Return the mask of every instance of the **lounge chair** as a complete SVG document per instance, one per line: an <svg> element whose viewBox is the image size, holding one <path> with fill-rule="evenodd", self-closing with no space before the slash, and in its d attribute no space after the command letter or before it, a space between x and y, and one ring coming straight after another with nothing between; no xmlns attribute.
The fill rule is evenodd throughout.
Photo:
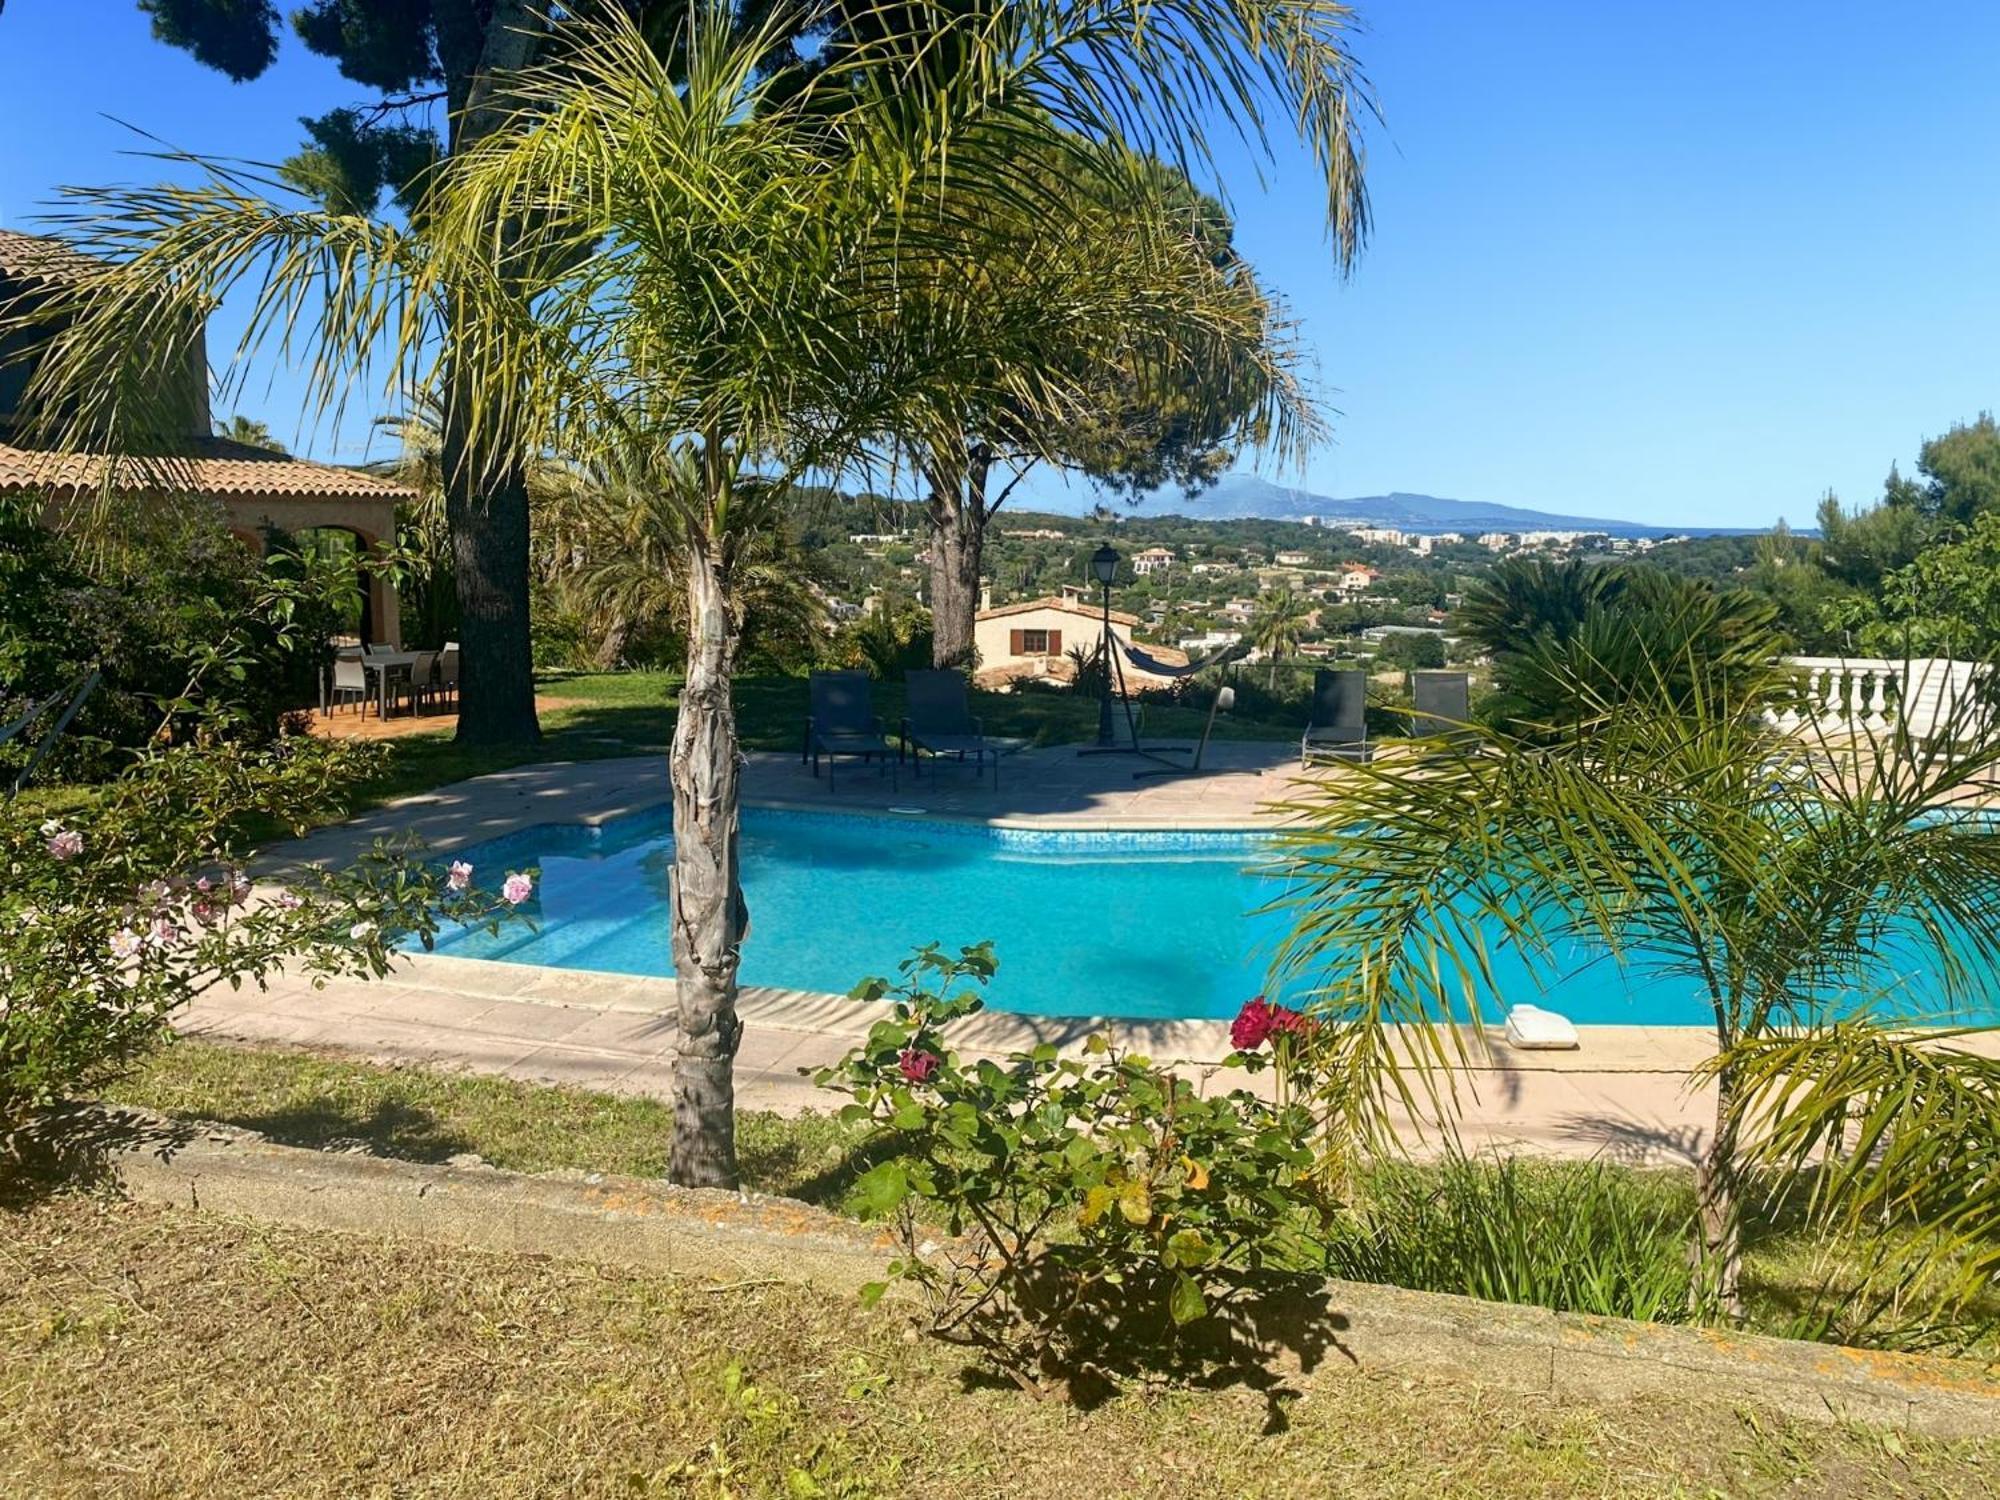
<svg viewBox="0 0 2000 1500"><path fill-rule="evenodd" d="M999 784L1000 755L1017 747L1017 742L986 738L980 721L969 712L968 681L963 671L947 670L910 670L906 675L906 711L900 725L901 754L909 754L920 775L924 752L934 757L954 756L962 763L970 756L977 776L988 759L992 763L996 791Z"/></svg>
<svg viewBox="0 0 2000 1500"><path fill-rule="evenodd" d="M1411 673L1412 704L1411 733L1418 738L1437 740L1459 746L1475 733L1470 724L1469 675L1462 671L1427 671Z"/></svg>
<svg viewBox="0 0 2000 1500"><path fill-rule="evenodd" d="M1311 714L1301 742L1301 767L1310 767L1316 759L1367 759L1369 754L1366 719L1366 673L1357 669L1330 670L1322 669L1315 671Z"/></svg>
<svg viewBox="0 0 2000 1500"><path fill-rule="evenodd" d="M807 721L802 761L810 757L814 777L818 777L820 756L827 757L829 791L834 787L834 764L841 754L868 760L879 756L884 766L894 775L894 764L882 720L872 710L872 683L866 673L855 671L813 672L810 681L810 711Z"/></svg>

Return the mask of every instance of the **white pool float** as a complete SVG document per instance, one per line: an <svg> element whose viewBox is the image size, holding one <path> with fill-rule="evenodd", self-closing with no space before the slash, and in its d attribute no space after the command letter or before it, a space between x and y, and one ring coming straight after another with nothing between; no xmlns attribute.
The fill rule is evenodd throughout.
<svg viewBox="0 0 2000 1500"><path fill-rule="evenodd" d="M1506 1026L1506 1039L1513 1048L1525 1050L1574 1050L1580 1046L1577 1030L1569 1019L1557 1013L1526 1004L1517 1004L1508 1011Z"/></svg>

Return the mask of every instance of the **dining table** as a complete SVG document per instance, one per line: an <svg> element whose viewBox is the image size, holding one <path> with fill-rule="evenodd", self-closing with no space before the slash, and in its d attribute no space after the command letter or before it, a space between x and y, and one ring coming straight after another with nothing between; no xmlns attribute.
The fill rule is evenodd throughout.
<svg viewBox="0 0 2000 1500"><path fill-rule="evenodd" d="M378 699L378 717L386 719L388 712L390 681L398 670L409 672L423 653L397 650L372 652L350 660L359 659L367 677L372 679L373 687Z"/></svg>

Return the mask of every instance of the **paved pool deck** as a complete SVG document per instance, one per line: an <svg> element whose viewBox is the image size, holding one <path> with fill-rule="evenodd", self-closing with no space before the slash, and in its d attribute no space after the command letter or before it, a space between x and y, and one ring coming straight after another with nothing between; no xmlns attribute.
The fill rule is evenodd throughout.
<svg viewBox="0 0 2000 1500"><path fill-rule="evenodd" d="M214 1038L335 1050L380 1061L411 1062L619 1092L668 1095L676 1046L673 982L429 955L410 955L387 980L314 985L303 977L277 976L268 989L210 993L182 1017L183 1032ZM835 789L813 778L793 755L750 755L743 787L748 804L969 819L1035 828L1192 829L1278 826L1286 816L1280 804L1307 791L1292 746L1239 742L1214 745L1199 775L1134 781L1132 756L1080 756L1073 746L1023 751L1003 764L999 787L960 768L895 776L843 762ZM1700 1027L1584 1027L1578 1052L1516 1052L1495 1036L1468 1038L1468 1059L1457 1071L1465 1142L1568 1157L1607 1156L1635 1162L1689 1162L1699 1151L1713 1122L1713 1095L1687 1081L1712 1044ZM349 861L380 837L418 836L440 853L537 824L605 821L670 799L662 757L526 766L426 792L269 853L258 872L271 880L304 863ZM841 997L750 987L741 996L745 1032L736 1072L739 1105L789 1113L830 1103L802 1072L834 1061L864 1034L869 1009ZM993 1013L976 1018L961 1035L961 1050L997 1056L1043 1040L1074 1048L1104 1024ZM1223 1022L1120 1023L1119 1038L1156 1057L1187 1061L1198 1072L1229 1050Z"/></svg>

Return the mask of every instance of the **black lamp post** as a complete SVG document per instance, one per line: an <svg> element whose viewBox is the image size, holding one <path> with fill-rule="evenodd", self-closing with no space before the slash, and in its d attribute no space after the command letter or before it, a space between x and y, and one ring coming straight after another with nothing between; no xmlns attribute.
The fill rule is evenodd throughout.
<svg viewBox="0 0 2000 1500"><path fill-rule="evenodd" d="M1099 547L1091 556L1091 570L1102 587L1103 637L1101 651L1102 676L1097 744L1101 749L1115 746L1111 699L1112 641L1110 615L1110 593L1120 560L1120 554L1107 543Z"/></svg>

